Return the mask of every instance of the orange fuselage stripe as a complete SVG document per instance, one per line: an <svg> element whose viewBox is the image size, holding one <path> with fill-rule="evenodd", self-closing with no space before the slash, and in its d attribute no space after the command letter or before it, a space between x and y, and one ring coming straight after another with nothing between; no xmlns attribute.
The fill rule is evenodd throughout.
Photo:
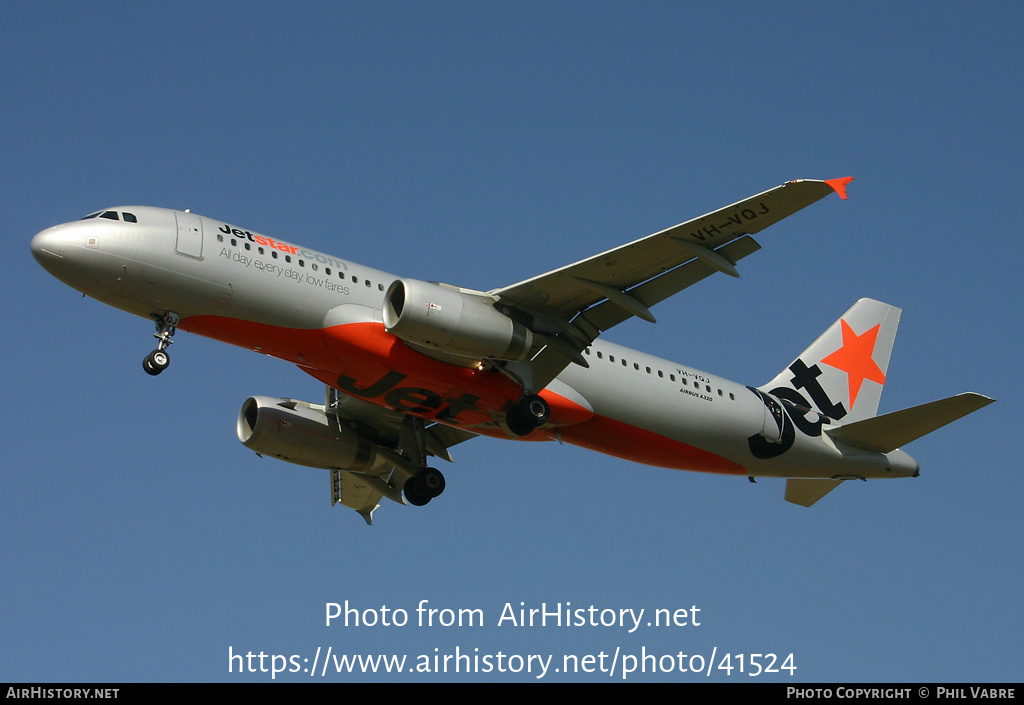
<svg viewBox="0 0 1024 705"><path fill-rule="evenodd" d="M295 363L322 382L350 394L399 411L460 426L479 434L508 439L506 432L495 422L522 395L519 387L502 374L454 365L423 355L385 331L382 323L370 322L344 324L322 329L298 329L269 325L225 317L204 315L185 318L178 324L181 329ZM524 440L549 440L555 436L566 442L639 463L674 469L741 475L746 472L742 466L714 454L626 423L598 415L574 402L547 389L540 392L551 407L551 420L542 432L529 435Z"/></svg>

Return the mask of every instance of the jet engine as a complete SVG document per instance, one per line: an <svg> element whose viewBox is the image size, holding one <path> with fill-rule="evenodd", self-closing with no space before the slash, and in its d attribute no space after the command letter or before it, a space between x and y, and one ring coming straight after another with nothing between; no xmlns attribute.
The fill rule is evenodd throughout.
<svg viewBox="0 0 1024 705"><path fill-rule="evenodd" d="M301 465L318 468L347 470L372 474L386 469L392 464L378 452L378 445L349 428L338 424L324 413L323 407L296 400L255 396L244 401L237 420L237 435L242 444L258 453Z"/></svg>
<svg viewBox="0 0 1024 705"><path fill-rule="evenodd" d="M456 288L410 279L400 279L392 283L386 293L383 308L383 321L388 332L407 342L439 352L468 357L487 357L505 360L523 360L528 357L533 343L533 334L528 328L498 311L485 298L467 294Z"/></svg>

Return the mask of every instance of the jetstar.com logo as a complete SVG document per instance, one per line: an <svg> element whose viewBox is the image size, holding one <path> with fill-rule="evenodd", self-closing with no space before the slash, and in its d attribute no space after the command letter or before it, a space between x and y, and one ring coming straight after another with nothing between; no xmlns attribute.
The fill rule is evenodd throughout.
<svg viewBox="0 0 1024 705"><path fill-rule="evenodd" d="M249 231L231 227L225 223L218 230L225 234L247 239L251 242L260 245L268 247L291 254L295 254L299 251L297 247L265 236L256 235Z"/></svg>
<svg viewBox="0 0 1024 705"><path fill-rule="evenodd" d="M808 367L802 359L798 359L787 368L794 374L790 381L793 387L776 387L767 394L753 388L748 388L765 403L769 418L778 425L772 432L758 434L748 437L749 448L755 457L765 459L780 456L792 447L797 429L809 437L820 437L823 425L844 418L849 412L842 402L833 402L817 378L823 373L817 363ZM845 320L841 320L842 344L838 349L821 359L821 363L845 372L848 379L849 409L853 408L865 379L881 384L885 384L885 375L873 358L880 323L858 336ZM805 391L813 403L809 402L798 390Z"/></svg>
<svg viewBox="0 0 1024 705"><path fill-rule="evenodd" d="M350 269L348 263L320 252L310 250L303 248L265 236L257 234L231 226L223 223L218 229L221 233L243 239L260 246L268 247L290 255L296 255L330 266L346 270Z"/></svg>

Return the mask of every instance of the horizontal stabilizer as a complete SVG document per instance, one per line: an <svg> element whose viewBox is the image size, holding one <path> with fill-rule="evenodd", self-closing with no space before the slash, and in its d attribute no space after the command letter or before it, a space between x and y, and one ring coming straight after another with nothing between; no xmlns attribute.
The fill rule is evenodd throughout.
<svg viewBox="0 0 1024 705"><path fill-rule="evenodd" d="M847 445L867 450L886 453L901 447L995 401L991 398L975 393L964 393L952 397L871 418L836 428L827 430L830 437Z"/></svg>
<svg viewBox="0 0 1024 705"><path fill-rule="evenodd" d="M795 504L807 507L811 506L844 481L845 480L819 479L788 479L786 485L785 500Z"/></svg>

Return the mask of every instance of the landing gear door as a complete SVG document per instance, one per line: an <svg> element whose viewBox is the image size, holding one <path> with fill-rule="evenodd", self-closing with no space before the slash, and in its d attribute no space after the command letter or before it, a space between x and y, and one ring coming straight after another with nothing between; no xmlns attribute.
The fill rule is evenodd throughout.
<svg viewBox="0 0 1024 705"><path fill-rule="evenodd" d="M177 253L198 259L202 257L203 235L202 222L199 216L191 213L174 211L177 224L177 237L175 249Z"/></svg>

